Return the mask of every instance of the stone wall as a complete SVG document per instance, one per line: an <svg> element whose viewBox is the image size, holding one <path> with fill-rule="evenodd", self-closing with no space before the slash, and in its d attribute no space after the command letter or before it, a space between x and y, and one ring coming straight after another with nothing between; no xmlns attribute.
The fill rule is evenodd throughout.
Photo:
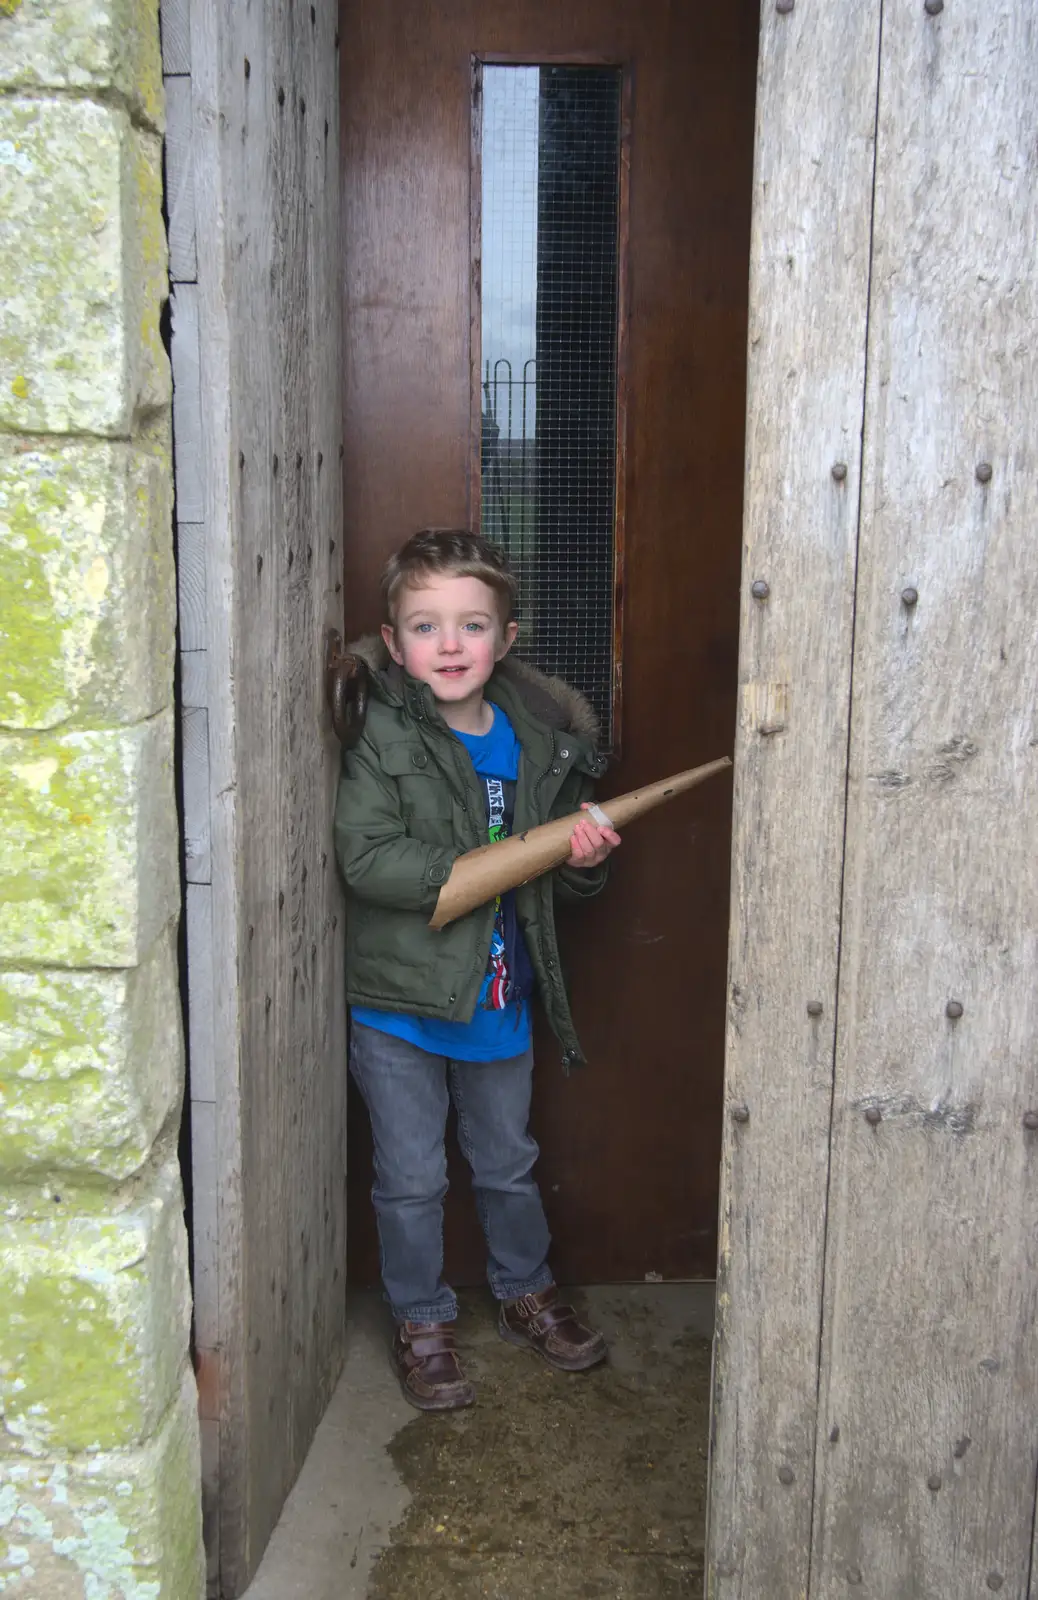
<svg viewBox="0 0 1038 1600"><path fill-rule="evenodd" d="M173 767L174 592L169 370L159 328L167 286L162 200L162 87L156 5L129 0L0 0L0 1173L0 1595L28 1600L194 1600L203 1590L195 1381L188 1360L190 1297L177 1138L184 1082L175 936L179 897Z"/></svg>

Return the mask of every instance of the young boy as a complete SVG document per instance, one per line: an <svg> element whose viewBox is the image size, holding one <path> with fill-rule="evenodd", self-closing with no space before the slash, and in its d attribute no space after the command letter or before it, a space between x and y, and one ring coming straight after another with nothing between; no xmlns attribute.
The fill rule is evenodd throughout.
<svg viewBox="0 0 1038 1600"><path fill-rule="evenodd" d="M536 985L568 1065L581 1057L559 968L553 901L591 898L604 885L607 857L621 840L588 820L576 824L568 864L434 932L427 923L457 855L580 808L605 764L594 751L595 716L581 695L508 656L518 630L512 615L517 587L500 550L468 532L424 532L413 537L389 563L383 582L387 616L380 638L355 646L373 669L365 731L344 760L335 817L336 850L348 890L347 985L352 1014L350 1066L370 1112L375 1148L374 1188L384 1287L397 1325L393 1356L405 1397L421 1410L454 1409L475 1399L454 1345L457 1300L443 1278L444 1133L450 1098L456 1106L459 1140L472 1171L502 1338L533 1348L555 1367L581 1371L605 1358L605 1342L560 1301L547 1260L550 1235L532 1170L539 1151L528 1130L532 1069L530 997Z"/></svg>

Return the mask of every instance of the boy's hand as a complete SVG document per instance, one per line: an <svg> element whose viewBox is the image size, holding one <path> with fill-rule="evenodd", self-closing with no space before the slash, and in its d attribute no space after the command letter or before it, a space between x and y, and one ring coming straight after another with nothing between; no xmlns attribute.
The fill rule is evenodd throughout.
<svg viewBox="0 0 1038 1600"><path fill-rule="evenodd" d="M611 828L600 828L588 818L577 823L571 837L571 854L567 863L568 867L589 869L600 865L621 842L620 836ZM588 811L589 805L585 802L581 809Z"/></svg>

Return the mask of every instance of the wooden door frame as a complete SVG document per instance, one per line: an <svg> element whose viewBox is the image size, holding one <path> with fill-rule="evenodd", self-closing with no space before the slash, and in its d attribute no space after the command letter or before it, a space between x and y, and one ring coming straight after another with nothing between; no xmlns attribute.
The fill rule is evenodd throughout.
<svg viewBox="0 0 1038 1600"><path fill-rule="evenodd" d="M192 748L185 739L181 769L186 851L206 832L211 856L209 883L187 886L187 1002L191 1042L192 1178L196 1332L203 1439L203 1486L211 1592L237 1596L250 1582L277 1514L272 1502L261 1516L248 1509L248 1442L241 1438L249 1349L239 1269L245 1196L241 1167L242 1023L235 975L241 940L247 936L239 861L238 775L245 763L270 761L269 750L244 743L233 691L236 662L250 621L236 599L242 574L263 552L248 553L258 531L241 518L235 479L241 467L234 411L248 404L233 371L233 352L262 303L263 281L239 297L228 293L227 262L244 272L239 243L265 224L273 197L234 156L233 141L247 107L244 85L258 78L294 99L264 13L247 18L228 0L213 8L201 0L163 0L164 61L171 117L167 150L171 240L189 264L176 284L171 347L177 379L177 461L182 681L197 684L204 664L207 772L192 771ZM307 115L325 118L329 149L337 149L338 93L313 78ZM291 1450L292 1478L300 1466L317 1418L317 1410ZM328 515L332 547L341 544L341 505L332 502ZM334 5L325 0L316 8L324 43ZM315 1388L326 1393L338 1369L334 1357ZM335 582L330 618L341 626L341 595ZM185 251L186 237L206 243L210 257ZM329 438L335 433L338 393L329 414ZM257 141L275 136L270 127L253 126ZM625 75L625 120L630 121L630 79ZM338 235L333 206L327 240ZM251 160L261 165L263 147L258 141ZM206 829L192 826L197 815L205 815ZM205 664L188 659L205 650ZM329 325L338 329L337 307Z"/></svg>
<svg viewBox="0 0 1038 1600"><path fill-rule="evenodd" d="M171 274L179 614L180 784L184 840L186 993L189 1051L187 1183L192 1221L195 1356L202 1435L202 1495L210 1594L238 1596L250 1581L342 1368L345 1327L345 1067L344 918L329 829L339 759L323 694L324 632L342 620L341 570L338 21L334 0L297 8L219 0L161 0L163 63L169 119L166 148Z"/></svg>
<svg viewBox="0 0 1038 1600"><path fill-rule="evenodd" d="M711 1595L808 1594L830 1135L841 914L851 672L871 235L880 0L869 0L851 16L843 8L813 9L807 48L802 12L762 7L750 273L746 468L727 1042L708 1543ZM834 213L818 200L838 182L843 192L839 249L829 248ZM810 146L800 135L806 103L813 119ZM793 65L801 48L806 72L794 90Z"/></svg>

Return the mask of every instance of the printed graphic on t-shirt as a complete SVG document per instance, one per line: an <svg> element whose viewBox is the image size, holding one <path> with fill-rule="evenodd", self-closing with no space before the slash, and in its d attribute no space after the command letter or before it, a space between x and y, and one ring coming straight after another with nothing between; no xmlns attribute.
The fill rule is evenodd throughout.
<svg viewBox="0 0 1038 1600"><path fill-rule="evenodd" d="M503 1011L510 1002L512 987L507 961L502 899L498 896L496 902L496 914L491 940L487 977L480 1002L484 1009ZM482 776L481 781L484 791L489 841L496 842L509 836L514 811L515 783L496 777Z"/></svg>

